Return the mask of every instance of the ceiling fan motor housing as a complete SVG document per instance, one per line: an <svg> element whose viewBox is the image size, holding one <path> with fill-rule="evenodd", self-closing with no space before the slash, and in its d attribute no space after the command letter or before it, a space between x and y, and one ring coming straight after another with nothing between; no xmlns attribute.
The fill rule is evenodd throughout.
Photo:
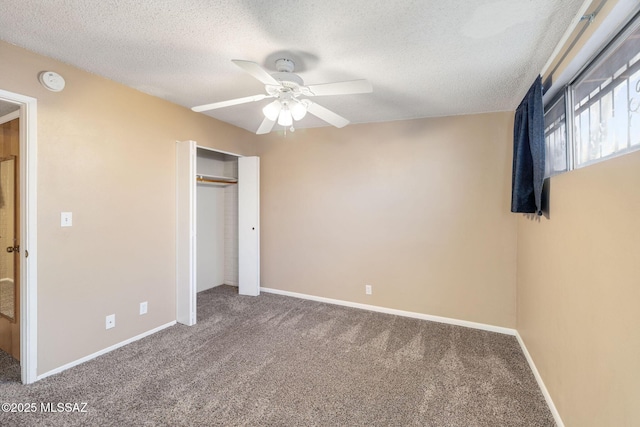
<svg viewBox="0 0 640 427"><path fill-rule="evenodd" d="M286 72L290 73L294 71L295 67L295 63L291 60L289 59L282 58L275 61L276 69L279 72Z"/></svg>
<svg viewBox="0 0 640 427"><path fill-rule="evenodd" d="M282 58L275 61L277 72L271 74L272 77L280 82L285 87L293 89L304 85L302 78L295 74L293 72L295 68L295 63L289 59Z"/></svg>
<svg viewBox="0 0 640 427"><path fill-rule="evenodd" d="M302 78L297 75L293 73L285 72L278 72L270 75L278 81L285 87L293 88L304 85Z"/></svg>

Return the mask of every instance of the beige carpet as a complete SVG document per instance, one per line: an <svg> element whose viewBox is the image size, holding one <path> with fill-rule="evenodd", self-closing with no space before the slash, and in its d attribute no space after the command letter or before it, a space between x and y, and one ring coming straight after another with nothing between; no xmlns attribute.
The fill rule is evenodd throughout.
<svg viewBox="0 0 640 427"><path fill-rule="evenodd" d="M4 351L0 350L0 403L5 401L4 397L4 393L2 391L2 383L9 382L20 382L20 363L9 354ZM0 422L2 419L2 415L0 412ZM2 425L1 421L0 425Z"/></svg>
<svg viewBox="0 0 640 427"><path fill-rule="evenodd" d="M199 321L195 327L177 325L79 366L29 386L13 383L0 383L0 394L4 402L86 402L87 413L58 413L0 414L2 425L75 425L262 426L554 426L552 417L514 337L493 333L267 294L257 297L239 297L235 288L223 286L198 294Z"/></svg>
<svg viewBox="0 0 640 427"><path fill-rule="evenodd" d="M10 318L14 318L14 284L12 281L4 280L0 280L0 313L4 314Z"/></svg>

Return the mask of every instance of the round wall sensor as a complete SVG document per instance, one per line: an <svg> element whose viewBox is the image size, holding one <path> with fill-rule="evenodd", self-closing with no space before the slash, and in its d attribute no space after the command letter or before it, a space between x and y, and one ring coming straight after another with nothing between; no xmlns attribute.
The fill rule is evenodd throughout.
<svg viewBox="0 0 640 427"><path fill-rule="evenodd" d="M42 71L38 76L40 83L47 89L51 91L58 92L63 90L65 86L65 81L63 77L57 73L52 71Z"/></svg>

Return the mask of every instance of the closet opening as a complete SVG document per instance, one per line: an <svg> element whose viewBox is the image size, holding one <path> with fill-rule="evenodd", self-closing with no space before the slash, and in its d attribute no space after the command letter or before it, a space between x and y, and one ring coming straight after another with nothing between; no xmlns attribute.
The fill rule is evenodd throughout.
<svg viewBox="0 0 640 427"><path fill-rule="evenodd" d="M196 152L196 271L197 293L222 285L238 286L238 156L218 152L202 147L197 147Z"/></svg>
<svg viewBox="0 0 640 427"><path fill-rule="evenodd" d="M196 141L183 141L176 144L176 315L178 322L189 326L197 323L197 294L222 285L236 286L240 295L256 296L260 294L259 213L259 158L234 154L196 145Z"/></svg>

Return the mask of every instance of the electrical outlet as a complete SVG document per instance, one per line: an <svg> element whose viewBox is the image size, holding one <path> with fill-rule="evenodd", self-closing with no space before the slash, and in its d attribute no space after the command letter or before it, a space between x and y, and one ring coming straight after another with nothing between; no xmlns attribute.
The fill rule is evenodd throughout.
<svg viewBox="0 0 640 427"><path fill-rule="evenodd" d="M139 314L142 315L147 313L148 306L148 302L145 301L140 303Z"/></svg>
<svg viewBox="0 0 640 427"><path fill-rule="evenodd" d="M115 314L110 315L106 316L106 329L110 329L115 327Z"/></svg>
<svg viewBox="0 0 640 427"><path fill-rule="evenodd" d="M371 295L372 293L372 285L365 285L365 292L367 295Z"/></svg>

